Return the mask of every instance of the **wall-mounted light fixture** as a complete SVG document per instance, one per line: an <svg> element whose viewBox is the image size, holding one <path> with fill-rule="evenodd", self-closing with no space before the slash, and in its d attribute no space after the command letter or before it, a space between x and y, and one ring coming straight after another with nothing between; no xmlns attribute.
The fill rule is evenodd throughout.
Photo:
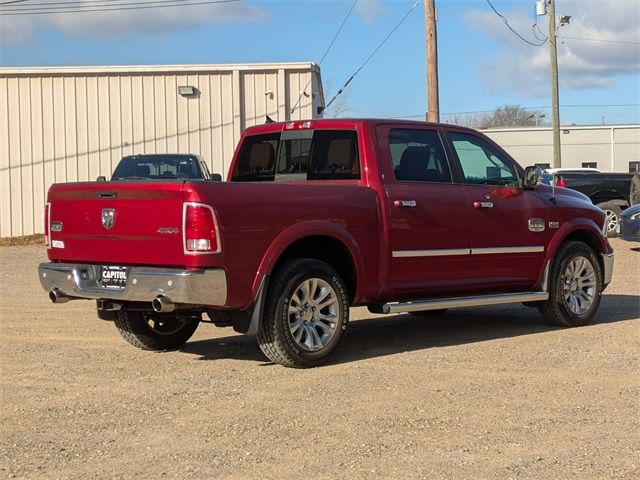
<svg viewBox="0 0 640 480"><path fill-rule="evenodd" d="M178 93L179 95L187 97L188 96L192 96L196 95L198 91L196 87L192 86L178 86Z"/></svg>

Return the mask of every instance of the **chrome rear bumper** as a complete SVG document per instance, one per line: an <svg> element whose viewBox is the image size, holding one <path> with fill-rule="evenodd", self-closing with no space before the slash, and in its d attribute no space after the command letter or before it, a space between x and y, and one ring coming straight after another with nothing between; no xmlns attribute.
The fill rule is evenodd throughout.
<svg viewBox="0 0 640 480"><path fill-rule="evenodd" d="M167 296L175 303L222 306L226 303L227 293L226 275L223 269L190 270L144 267L132 267L128 270L126 287L122 289L107 288L100 285L101 265L54 263L41 263L38 268L40 283L45 291L57 290L67 297L87 299L102 299L150 302L159 295Z"/></svg>

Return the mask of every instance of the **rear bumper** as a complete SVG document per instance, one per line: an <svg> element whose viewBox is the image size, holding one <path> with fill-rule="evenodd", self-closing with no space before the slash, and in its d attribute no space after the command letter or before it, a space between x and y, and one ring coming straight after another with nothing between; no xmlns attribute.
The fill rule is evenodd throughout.
<svg viewBox="0 0 640 480"><path fill-rule="evenodd" d="M38 268L40 283L45 291L58 290L64 295L73 298L150 302L159 295L163 295L171 299L174 303L221 306L225 305L227 297L227 288L226 275L223 269L190 270L144 267L133 267L128 270L126 287L122 289L105 288L100 285L101 265L57 263L41 263Z"/></svg>
<svg viewBox="0 0 640 480"><path fill-rule="evenodd" d="M603 282L605 287L611 282L613 273L614 261L614 253L609 253L607 254L601 254L602 258L603 270L603 277L604 281Z"/></svg>

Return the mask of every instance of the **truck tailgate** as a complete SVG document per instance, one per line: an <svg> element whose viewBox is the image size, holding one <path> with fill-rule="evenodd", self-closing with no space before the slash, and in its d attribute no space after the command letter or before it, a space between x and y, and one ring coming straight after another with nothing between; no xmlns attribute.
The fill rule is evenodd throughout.
<svg viewBox="0 0 640 480"><path fill-rule="evenodd" d="M49 259L53 261L130 265L185 266L182 235L183 181L170 182L109 182L62 184L53 185L48 194L50 231Z"/></svg>

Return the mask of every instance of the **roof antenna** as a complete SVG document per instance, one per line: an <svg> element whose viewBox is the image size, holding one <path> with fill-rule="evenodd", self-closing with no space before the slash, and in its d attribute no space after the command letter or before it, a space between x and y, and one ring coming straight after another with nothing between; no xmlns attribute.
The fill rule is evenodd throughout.
<svg viewBox="0 0 640 480"><path fill-rule="evenodd" d="M266 119L265 123L267 124L274 123L276 122L268 115L266 115Z"/></svg>

